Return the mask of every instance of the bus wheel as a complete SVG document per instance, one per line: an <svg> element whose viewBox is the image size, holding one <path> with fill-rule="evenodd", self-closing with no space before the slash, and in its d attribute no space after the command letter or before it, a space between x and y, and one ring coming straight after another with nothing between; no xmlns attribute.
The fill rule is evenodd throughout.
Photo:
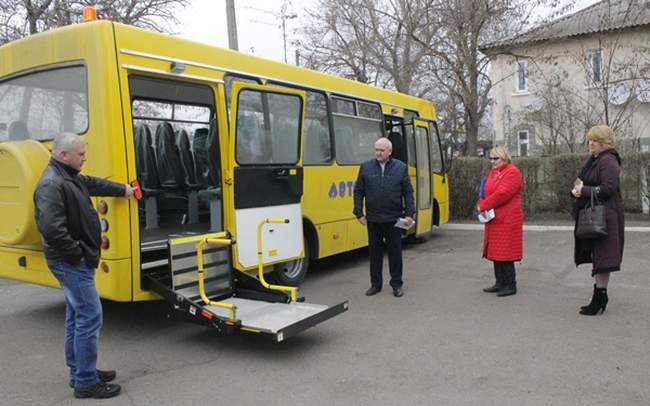
<svg viewBox="0 0 650 406"><path fill-rule="evenodd" d="M303 282L306 276L309 264L309 252L306 246L305 248L305 256L302 258L274 265L274 270L268 276L273 283L283 285L298 286Z"/></svg>

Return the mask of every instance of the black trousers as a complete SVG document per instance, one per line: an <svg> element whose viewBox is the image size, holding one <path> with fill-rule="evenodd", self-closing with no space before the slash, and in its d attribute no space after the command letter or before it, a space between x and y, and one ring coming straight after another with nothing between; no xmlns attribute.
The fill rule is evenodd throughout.
<svg viewBox="0 0 650 406"><path fill-rule="evenodd" d="M500 281L502 285L511 285L516 283L516 277L515 266L513 261L494 261L493 264L494 266L495 276L498 282Z"/></svg>
<svg viewBox="0 0 650 406"><path fill-rule="evenodd" d="M402 236L401 229L394 227L394 223L382 223L368 222L367 225L369 246L370 266L370 277L372 286L381 289L383 284L382 270L384 251L387 251L389 260L389 269L391 278L390 284L393 289L402 287L403 283L402 278Z"/></svg>

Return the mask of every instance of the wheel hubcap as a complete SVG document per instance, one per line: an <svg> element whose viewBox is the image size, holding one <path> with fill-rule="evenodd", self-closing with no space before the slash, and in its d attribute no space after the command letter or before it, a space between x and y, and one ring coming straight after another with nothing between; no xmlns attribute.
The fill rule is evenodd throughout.
<svg viewBox="0 0 650 406"><path fill-rule="evenodd" d="M276 269L282 272L286 277L291 279L295 278L300 275L304 262L304 258L300 258L302 259L295 260L280 264L276 265Z"/></svg>

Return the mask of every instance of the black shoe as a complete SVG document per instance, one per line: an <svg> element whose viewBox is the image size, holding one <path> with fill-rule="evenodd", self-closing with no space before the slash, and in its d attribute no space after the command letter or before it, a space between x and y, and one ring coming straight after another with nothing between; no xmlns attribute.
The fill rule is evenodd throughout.
<svg viewBox="0 0 650 406"><path fill-rule="evenodd" d="M585 307L581 307L580 314L585 315L591 315L589 316L597 315L600 310L602 315L605 311L608 301L607 288L598 288L594 286L594 294L591 303Z"/></svg>
<svg viewBox="0 0 650 406"><path fill-rule="evenodd" d="M112 370L106 370L106 371L97 369L99 370L97 370L98 377L100 381L105 383L113 381L116 377L116 371ZM76 387L75 386L75 381L71 379L69 382L69 386L72 388Z"/></svg>
<svg viewBox="0 0 650 406"><path fill-rule="evenodd" d="M74 394L74 398L93 398L98 399L115 397L120 393L121 389L121 385L99 382L91 386L83 389L75 389Z"/></svg>
<svg viewBox="0 0 650 406"><path fill-rule="evenodd" d="M507 296L514 295L517 293L516 285L514 284L509 284L511 285L507 285L497 292L496 295L498 297L503 297Z"/></svg>
<svg viewBox="0 0 650 406"><path fill-rule="evenodd" d="M584 306L581 306L580 309L583 310L589 308L595 300L596 294L596 290L597 288L595 283L593 286L593 292L591 300L589 304Z"/></svg>
<svg viewBox="0 0 650 406"><path fill-rule="evenodd" d="M402 297L404 294L401 288L396 288L394 289L393 290L393 295L396 297Z"/></svg>
<svg viewBox="0 0 650 406"><path fill-rule="evenodd" d="M367 296L372 296L380 292L381 290L382 289L372 286L365 292L366 297Z"/></svg>
<svg viewBox="0 0 650 406"><path fill-rule="evenodd" d="M503 285L499 283L495 283L493 286L486 288L483 289L483 292L492 293L498 292L504 288L504 286Z"/></svg>

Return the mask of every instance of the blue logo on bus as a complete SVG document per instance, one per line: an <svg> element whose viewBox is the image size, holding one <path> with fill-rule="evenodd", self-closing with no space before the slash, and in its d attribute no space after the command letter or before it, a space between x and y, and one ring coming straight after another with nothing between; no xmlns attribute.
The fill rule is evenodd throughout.
<svg viewBox="0 0 650 406"><path fill-rule="evenodd" d="M348 196L352 196L354 187L354 181L341 181L339 182L333 182L329 190L328 195L331 198L341 197L342 198Z"/></svg>

